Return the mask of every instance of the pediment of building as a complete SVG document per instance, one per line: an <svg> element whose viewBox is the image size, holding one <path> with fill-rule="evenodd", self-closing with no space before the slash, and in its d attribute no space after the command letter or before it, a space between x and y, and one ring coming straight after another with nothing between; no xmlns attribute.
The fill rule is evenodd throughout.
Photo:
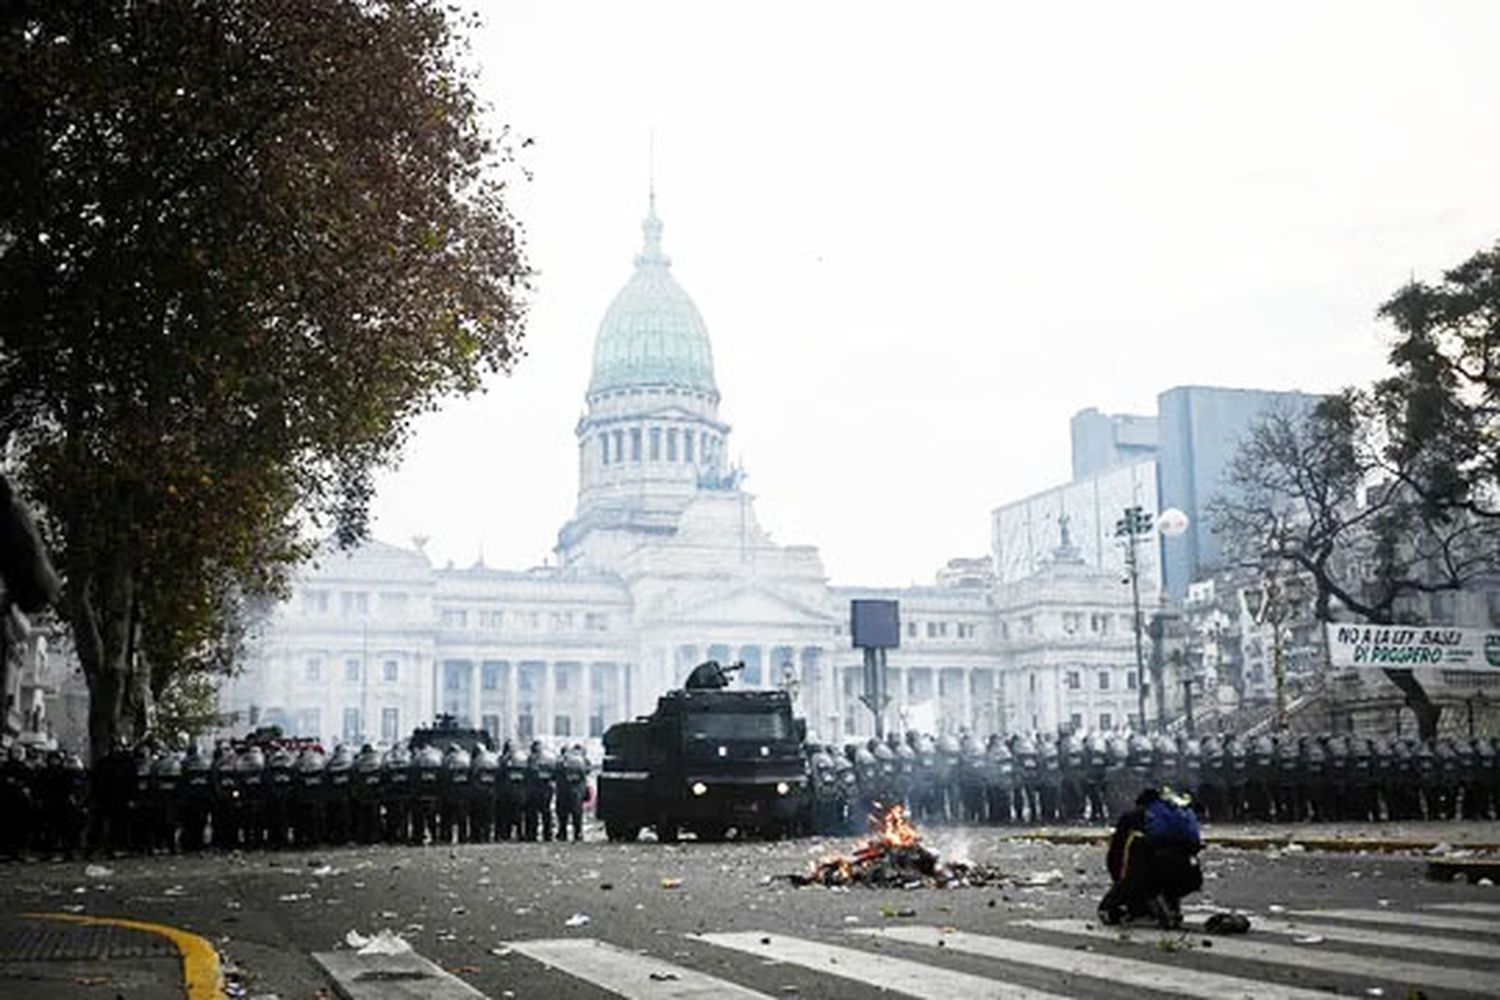
<svg viewBox="0 0 1500 1000"><path fill-rule="evenodd" d="M663 592L650 604L649 616L660 621L747 624L777 626L832 625L838 620L831 606L825 607L799 596L790 594L764 582L743 582L712 590L687 592L673 587Z"/></svg>

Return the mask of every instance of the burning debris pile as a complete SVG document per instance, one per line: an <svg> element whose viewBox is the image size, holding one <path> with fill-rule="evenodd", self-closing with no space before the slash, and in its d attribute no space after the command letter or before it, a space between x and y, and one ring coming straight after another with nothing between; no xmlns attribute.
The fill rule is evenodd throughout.
<svg viewBox="0 0 1500 1000"><path fill-rule="evenodd" d="M986 886L999 883L1004 877L997 869L958 861L944 862L937 851L924 846L904 807L898 804L870 818L871 835L855 849L852 856L832 856L814 863L807 873L787 876L794 885L850 886L861 885L876 888L900 888Z"/></svg>

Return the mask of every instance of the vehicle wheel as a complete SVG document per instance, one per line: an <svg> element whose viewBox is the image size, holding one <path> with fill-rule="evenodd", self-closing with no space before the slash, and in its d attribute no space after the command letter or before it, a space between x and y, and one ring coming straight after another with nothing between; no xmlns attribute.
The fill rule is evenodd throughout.
<svg viewBox="0 0 1500 1000"><path fill-rule="evenodd" d="M674 821L664 817L657 822L654 827L658 841L665 844L674 844L679 842L679 831L678 824Z"/></svg>
<svg viewBox="0 0 1500 1000"><path fill-rule="evenodd" d="M614 842L635 842L639 837L640 827L631 825L624 822L611 820L605 822L605 831L608 840Z"/></svg>

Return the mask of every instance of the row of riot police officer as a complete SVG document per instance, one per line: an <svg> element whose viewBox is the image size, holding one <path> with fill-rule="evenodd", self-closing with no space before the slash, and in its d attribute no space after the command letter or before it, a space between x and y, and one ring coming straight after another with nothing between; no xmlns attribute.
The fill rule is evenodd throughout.
<svg viewBox="0 0 1500 1000"><path fill-rule="evenodd" d="M328 755L315 745L219 746L211 753L196 748L186 753L121 747L101 758L91 775L78 758L56 753L42 765L23 754L9 754L0 769L0 805L8 807L4 852L72 853L83 848L138 852L357 843L453 843L554 839L554 816L558 836L582 839L582 810L588 795L589 761L578 743L558 754L535 740L527 750L425 746L412 749L401 743L387 751L339 745Z"/></svg>
<svg viewBox="0 0 1500 1000"><path fill-rule="evenodd" d="M1023 734L934 738L911 733L842 747L811 745L808 749L810 789L806 821L811 830L824 833L862 826L865 817L893 803L903 803L919 821L943 823L1106 823L1129 807L1141 788L1169 786L1195 794L1202 818L1221 821L1361 821L1500 818L1500 738L1373 739L1345 734L1293 734L1203 737L1130 734Z"/></svg>

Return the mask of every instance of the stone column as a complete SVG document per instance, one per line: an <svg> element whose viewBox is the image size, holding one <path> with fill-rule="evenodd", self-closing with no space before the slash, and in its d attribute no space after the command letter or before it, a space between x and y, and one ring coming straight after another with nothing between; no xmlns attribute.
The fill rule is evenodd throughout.
<svg viewBox="0 0 1500 1000"><path fill-rule="evenodd" d="M502 720L503 737L507 739L517 739L519 710L518 697L518 673L520 669L520 660L513 660L508 663L506 674L506 713Z"/></svg>
<svg viewBox="0 0 1500 1000"><path fill-rule="evenodd" d="M483 667L483 661L475 659L469 661L468 677L469 683L468 697L469 725L476 728L481 725L481 679Z"/></svg>
<svg viewBox="0 0 1500 1000"><path fill-rule="evenodd" d="M555 736L553 732L553 709L555 690L555 675L554 664L550 661L543 661L542 665L538 712L541 717L536 727L538 735L544 735L549 738Z"/></svg>
<svg viewBox="0 0 1500 1000"><path fill-rule="evenodd" d="M962 718L960 728L974 731L974 725L972 699L972 668L965 667L961 669L961 694Z"/></svg>

